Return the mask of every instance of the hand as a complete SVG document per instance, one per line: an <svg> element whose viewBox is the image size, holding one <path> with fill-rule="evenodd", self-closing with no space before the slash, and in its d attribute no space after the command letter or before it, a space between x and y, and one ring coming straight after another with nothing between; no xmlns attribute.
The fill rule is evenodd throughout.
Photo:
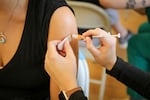
<svg viewBox="0 0 150 100"><path fill-rule="evenodd" d="M105 67L109 70L111 70L115 63L117 58L116 55L116 38L113 37L105 31L101 29L97 28L96 29L87 31L88 32L83 33L83 37L84 35L86 38L86 45L88 49L94 57L97 62L101 65ZM101 44L99 48L96 48L93 44L91 38L87 37L90 36L93 35L91 36L98 35L104 36L98 39L100 39L100 44Z"/></svg>
<svg viewBox="0 0 150 100"><path fill-rule="evenodd" d="M68 41L65 42L64 46L65 56L61 55L57 50L57 45L60 41L55 40L48 43L48 49L46 54L45 63L45 68L46 72L50 75L50 77L54 80L61 90L65 90L66 91L77 87L76 76L77 69L76 60L75 56L70 45Z"/></svg>

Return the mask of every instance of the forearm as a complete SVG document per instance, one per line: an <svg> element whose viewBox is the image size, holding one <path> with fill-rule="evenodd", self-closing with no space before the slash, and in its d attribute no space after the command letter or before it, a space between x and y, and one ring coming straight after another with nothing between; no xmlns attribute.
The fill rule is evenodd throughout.
<svg viewBox="0 0 150 100"><path fill-rule="evenodd" d="M103 5L105 7L119 9L131 9L142 8L149 7L150 5L150 0L99 0L102 6Z"/></svg>
<svg viewBox="0 0 150 100"><path fill-rule="evenodd" d="M58 96L60 92L59 88L54 81L54 80L51 79L50 82L50 100L59 100Z"/></svg>
<svg viewBox="0 0 150 100"><path fill-rule="evenodd" d="M107 73L114 77L118 80L130 87L135 90L142 95L148 98L150 98L150 74L144 72L131 65L126 62L125 63L122 59L118 58L116 63L111 71L108 71L107 69Z"/></svg>

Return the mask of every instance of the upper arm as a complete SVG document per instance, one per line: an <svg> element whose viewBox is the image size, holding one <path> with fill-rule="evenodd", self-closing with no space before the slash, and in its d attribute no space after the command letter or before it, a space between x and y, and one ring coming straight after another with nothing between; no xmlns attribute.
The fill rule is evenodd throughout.
<svg viewBox="0 0 150 100"><path fill-rule="evenodd" d="M62 39L69 34L77 33L77 27L75 18L72 12L68 7L64 6L62 7L61 7L57 9L56 10L52 16L50 23L49 31L49 35L48 39L50 40L57 39Z"/></svg>
<svg viewBox="0 0 150 100"><path fill-rule="evenodd" d="M54 12L54 13L51 19L50 23L49 32L48 41L55 40L55 39L60 40L61 40L66 36L70 34L77 34L77 26L75 17L72 12L68 7L64 6L59 8ZM77 56L77 51L75 50L78 50L78 44L77 40L75 40L71 42L71 45L73 49L76 56Z"/></svg>
<svg viewBox="0 0 150 100"><path fill-rule="evenodd" d="M127 7L126 6L126 2L129 0L118 0L120 1L116 0L99 0L100 4L105 7L108 8L112 8L119 9Z"/></svg>
<svg viewBox="0 0 150 100"><path fill-rule="evenodd" d="M48 41L55 40L61 40L66 36L70 34L77 34L77 27L75 17L72 12L68 7L64 6L59 8L54 12L54 14L52 16L50 23L49 29L48 40ZM52 99L56 100L58 96L59 91L57 86L56 85L53 80L49 81L51 82L50 85L51 99L54 100ZM76 57L77 59L78 57L78 44L77 40L73 40L72 42L71 40L71 45L73 50ZM53 91L54 90L56 91Z"/></svg>

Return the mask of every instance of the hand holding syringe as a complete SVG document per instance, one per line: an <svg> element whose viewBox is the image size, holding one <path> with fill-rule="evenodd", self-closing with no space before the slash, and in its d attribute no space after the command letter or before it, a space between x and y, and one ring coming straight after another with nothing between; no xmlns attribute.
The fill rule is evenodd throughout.
<svg viewBox="0 0 150 100"><path fill-rule="evenodd" d="M63 50L63 46L66 40L69 40L70 41L74 39L80 40L84 40L86 37L82 35L76 34L72 34L67 36L57 45L57 49L59 50ZM113 35L112 36L109 32L108 34L110 34L106 36L98 35L89 36L92 38L108 38L110 36L117 37L115 38L120 38L120 33Z"/></svg>

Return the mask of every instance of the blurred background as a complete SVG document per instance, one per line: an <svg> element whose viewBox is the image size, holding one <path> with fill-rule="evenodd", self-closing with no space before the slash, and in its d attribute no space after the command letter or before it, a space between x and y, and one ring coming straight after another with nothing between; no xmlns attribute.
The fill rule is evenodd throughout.
<svg viewBox="0 0 150 100"><path fill-rule="evenodd" d="M129 100L129 98L126 92L126 88L127 88L126 86L119 82L115 79L108 75L107 74L106 83L106 84L104 96L104 100ZM138 13L133 10L117 10L119 11L120 19L123 25L128 29L129 29L136 34L138 29L139 25L146 21L147 21L147 19L145 15L142 15ZM101 79L101 77L99 73L101 73L101 71L100 66L95 63L94 65L90 60L87 60L87 61L89 65L90 73L90 77L95 79ZM99 100L99 88L101 88L100 85L92 84L90 82L90 96L89 94L90 100ZM118 44L117 49L117 55L127 61L126 49L118 47L120 46ZM113 30L111 31L115 33L113 29L111 29Z"/></svg>
<svg viewBox="0 0 150 100"><path fill-rule="evenodd" d="M127 87L123 84L118 81L114 78L106 74L104 68L97 64L86 48L84 43L83 41L79 41L79 51L81 51L79 54L79 69L78 81L79 85L84 89L85 95L89 97L89 100L130 100L130 99L127 93ZM94 6L89 3L85 2L84 3L79 0L67 0L69 5L73 8L77 22L79 33L80 34L88 29L97 28L97 27L102 28L108 32L112 34L118 34L117 30L116 29L112 27L111 22L116 20L115 18L110 21L110 17L113 17L108 14L104 8L98 6ZM145 14L137 12L137 10L132 10L116 9L114 10L118 11L119 17L117 17L120 22L119 27L122 26L126 30L132 32L133 35L137 33L139 26L143 23L147 21L147 18ZM123 47L119 45L121 44L118 38L116 50L117 48L117 56L121 57L122 58L126 61L128 61L126 51L127 47ZM93 39L93 43L96 45L99 45L98 41Z"/></svg>

